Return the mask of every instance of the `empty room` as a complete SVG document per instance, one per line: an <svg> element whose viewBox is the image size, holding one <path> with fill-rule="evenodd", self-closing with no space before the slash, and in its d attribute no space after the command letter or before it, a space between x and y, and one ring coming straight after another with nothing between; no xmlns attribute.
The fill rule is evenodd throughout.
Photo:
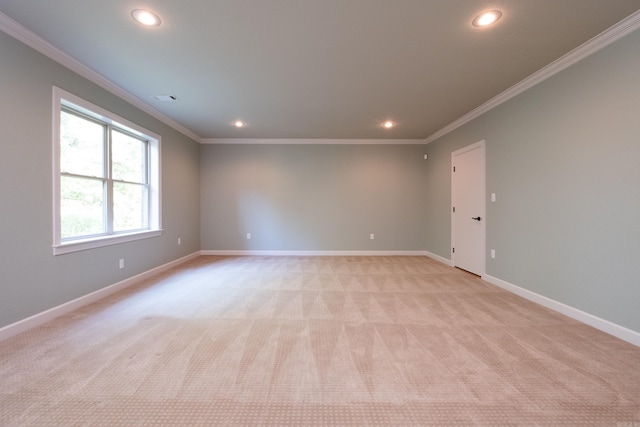
<svg viewBox="0 0 640 427"><path fill-rule="evenodd" d="M168 425L423 426L542 425L640 427L640 0L453 1L449 0L226 0L148 1L0 0L0 238L0 426Z"/></svg>

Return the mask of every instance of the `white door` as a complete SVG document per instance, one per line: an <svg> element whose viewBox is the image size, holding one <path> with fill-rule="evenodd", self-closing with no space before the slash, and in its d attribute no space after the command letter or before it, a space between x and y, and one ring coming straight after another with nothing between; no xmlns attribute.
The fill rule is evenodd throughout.
<svg viewBox="0 0 640 427"><path fill-rule="evenodd" d="M485 144L484 140L452 153L452 259L453 265L477 275L484 276L485 262L485 188Z"/></svg>

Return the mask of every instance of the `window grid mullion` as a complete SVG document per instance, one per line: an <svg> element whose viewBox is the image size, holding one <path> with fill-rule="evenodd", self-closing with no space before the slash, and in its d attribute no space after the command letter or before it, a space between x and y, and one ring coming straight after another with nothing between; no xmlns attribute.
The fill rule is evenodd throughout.
<svg viewBox="0 0 640 427"><path fill-rule="evenodd" d="M106 125L105 146L105 154L106 158L105 165L106 187L105 189L106 193L106 201L105 205L106 209L106 218L107 234L114 234L114 224L113 189L112 162L112 125Z"/></svg>
<svg viewBox="0 0 640 427"><path fill-rule="evenodd" d="M54 255L58 255L123 242L136 240L161 234L160 189L161 182L156 168L160 168L160 137L105 110L55 87L53 91L56 112L54 119L54 176L53 239ZM125 138L123 147L113 145L120 137L120 133L139 140L142 145L139 152L135 154L133 142ZM65 160L70 171L63 170L61 149L64 140ZM115 195L122 204L122 217L115 218L115 214L121 212L120 207L115 207ZM120 160L122 163L122 175L116 179L115 172L121 170ZM133 174L140 168L144 168L143 174ZM98 163L97 155L101 155L103 162ZM99 129L91 124L99 124Z"/></svg>
<svg viewBox="0 0 640 427"><path fill-rule="evenodd" d="M150 223L151 211L151 206L149 202L149 188L151 180L149 164L150 164L150 152L149 141L145 141L144 148L145 146L145 157L144 155L145 163L145 181L144 185L145 191L145 196L143 200L144 208L142 214L145 215L142 222L145 227L149 227Z"/></svg>

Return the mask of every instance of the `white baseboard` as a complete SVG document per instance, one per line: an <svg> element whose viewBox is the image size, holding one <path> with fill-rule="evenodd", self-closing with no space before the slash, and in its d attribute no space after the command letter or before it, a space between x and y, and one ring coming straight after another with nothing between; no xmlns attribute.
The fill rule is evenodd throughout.
<svg viewBox="0 0 640 427"><path fill-rule="evenodd" d="M549 298L486 274L483 279L490 283L538 304L567 316L632 344L636 346L640 347L640 333L603 319Z"/></svg>
<svg viewBox="0 0 640 427"><path fill-rule="evenodd" d="M452 260L448 259L432 253L430 252L425 251L421 253L423 254L423 255L433 259L449 266L453 266Z"/></svg>
<svg viewBox="0 0 640 427"><path fill-rule="evenodd" d="M156 274L200 256L200 251L173 261L111 285L65 303L6 326L0 328L0 341L11 337L27 330L41 325L62 315L99 300L120 290L130 286Z"/></svg>
<svg viewBox="0 0 640 427"><path fill-rule="evenodd" d="M283 251L261 250L202 250L201 255L228 256L424 256L427 254L423 251Z"/></svg>
<svg viewBox="0 0 640 427"><path fill-rule="evenodd" d="M0 341L45 323L69 312L94 302L154 275L188 261L201 255L236 256L426 256L447 265L451 266L450 260L425 251L264 251L242 250L202 250L111 285L53 308L0 328ZM640 347L640 333L616 324L523 288L486 274L483 278L487 282L555 311L616 337L632 344Z"/></svg>

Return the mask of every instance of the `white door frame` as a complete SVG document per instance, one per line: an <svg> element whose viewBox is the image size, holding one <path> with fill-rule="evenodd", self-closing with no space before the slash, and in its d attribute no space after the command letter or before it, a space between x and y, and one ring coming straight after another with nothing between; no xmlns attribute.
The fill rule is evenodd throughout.
<svg viewBox="0 0 640 427"><path fill-rule="evenodd" d="M482 247L481 256L481 268L480 275L483 279L486 274L486 144L484 139L477 142L452 152L451 159L451 204L450 208L451 216L451 265L455 267L455 252L452 251L455 246L455 215L453 211L454 203L455 185L455 181L453 176L454 172L454 161L455 157L468 151L482 147L481 187L483 192L481 206L481 243Z"/></svg>

